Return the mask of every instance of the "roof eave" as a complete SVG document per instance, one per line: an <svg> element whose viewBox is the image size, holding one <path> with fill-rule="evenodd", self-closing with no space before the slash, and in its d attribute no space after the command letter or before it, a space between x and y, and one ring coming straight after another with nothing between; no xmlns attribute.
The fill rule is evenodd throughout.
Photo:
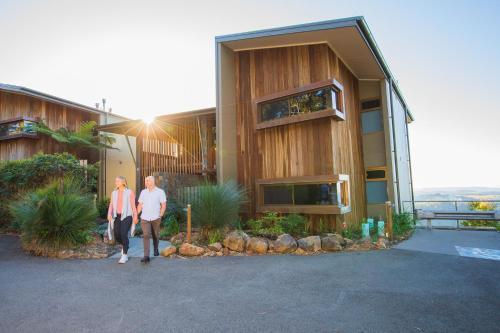
<svg viewBox="0 0 500 333"><path fill-rule="evenodd" d="M347 18L295 25L283 27L267 29L241 33L225 35L215 37L215 41L216 45L231 41L256 38L266 37L287 34L323 30L345 27L356 27L363 37L374 55L387 79L392 79L394 90L402 102L409 118L412 122L414 118L408 106L398 85L394 80L394 77L387 64L363 16L356 16Z"/></svg>

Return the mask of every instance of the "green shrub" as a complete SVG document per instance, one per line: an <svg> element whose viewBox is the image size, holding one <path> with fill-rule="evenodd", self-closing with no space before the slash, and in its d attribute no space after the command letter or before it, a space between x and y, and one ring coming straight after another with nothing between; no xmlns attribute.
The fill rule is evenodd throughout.
<svg viewBox="0 0 500 333"><path fill-rule="evenodd" d="M105 198L98 200L96 207L98 212L98 216L105 219L106 217L107 219L109 205L110 203L110 199L106 197Z"/></svg>
<svg viewBox="0 0 500 333"><path fill-rule="evenodd" d="M320 218L319 229L319 233L322 234L328 233L332 230L331 229L328 224L327 222L326 224L322 218Z"/></svg>
<svg viewBox="0 0 500 333"><path fill-rule="evenodd" d="M57 249L75 246L88 243L92 239L91 233L95 228L95 220L97 212L93 202L93 197L86 192L83 183L73 178L66 177L65 179L54 181L47 186L28 193L9 207L15 224L20 227L23 242L33 243L39 246L44 246Z"/></svg>
<svg viewBox="0 0 500 333"><path fill-rule="evenodd" d="M28 159L9 161L2 161L0 164L0 225L4 225L11 222L9 207L10 202L22 193L42 187L46 185L55 179L67 176L85 180L84 185L88 191L95 192L96 188L98 171L98 165L81 166L78 160L72 155L65 153L60 154L37 154Z"/></svg>
<svg viewBox="0 0 500 333"><path fill-rule="evenodd" d="M308 221L304 216L297 214L290 214L285 217L278 222L281 227L282 231L296 237L303 236L307 234L306 229Z"/></svg>
<svg viewBox="0 0 500 333"><path fill-rule="evenodd" d="M403 235L407 233L414 228L415 224L414 216L410 213L399 213L401 214L394 213L393 216L393 233L395 236L399 236Z"/></svg>
<svg viewBox="0 0 500 333"><path fill-rule="evenodd" d="M473 211L495 211L496 209L496 204L491 202L471 202L469 205L469 209ZM469 220L462 222L464 226L489 227L497 227L497 225L500 225L500 222L495 221L483 220Z"/></svg>
<svg viewBox="0 0 500 333"><path fill-rule="evenodd" d="M218 242L222 242L222 241L224 237L222 233L219 229L214 229L216 230L213 230L208 233L207 240L208 244L210 244Z"/></svg>
<svg viewBox="0 0 500 333"><path fill-rule="evenodd" d="M361 239L362 233L360 224L350 224L352 225L348 225L345 229L342 230L342 236L346 238L348 238L352 240L359 239Z"/></svg>
<svg viewBox="0 0 500 333"><path fill-rule="evenodd" d="M284 218L280 216L275 212L265 212L262 216L256 219L252 219L247 221L247 225L251 228L250 229L254 234L268 237L269 236L274 237L272 236L277 236L284 233L281 223Z"/></svg>
<svg viewBox="0 0 500 333"><path fill-rule="evenodd" d="M162 223L163 227L162 231L164 236L171 236L179 233L180 229L179 224L177 220L174 215L167 215L165 219L163 219Z"/></svg>
<svg viewBox="0 0 500 333"><path fill-rule="evenodd" d="M193 223L206 231L216 229L221 229L234 223L238 218L239 211L241 204L245 202L246 196L245 190L241 188L233 181L215 185L207 183L198 187L198 192L192 203L192 213Z"/></svg>

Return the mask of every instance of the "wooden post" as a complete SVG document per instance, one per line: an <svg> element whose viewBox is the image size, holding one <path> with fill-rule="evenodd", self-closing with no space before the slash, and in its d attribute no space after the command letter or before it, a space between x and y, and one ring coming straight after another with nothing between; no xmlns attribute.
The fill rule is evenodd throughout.
<svg viewBox="0 0 500 333"><path fill-rule="evenodd" d="M191 243L191 204L188 204L187 207L187 242L190 243Z"/></svg>
<svg viewBox="0 0 500 333"><path fill-rule="evenodd" d="M393 226L392 209L392 205L390 201L388 201L385 203L386 207L386 216L387 228L386 235L391 241L393 238Z"/></svg>

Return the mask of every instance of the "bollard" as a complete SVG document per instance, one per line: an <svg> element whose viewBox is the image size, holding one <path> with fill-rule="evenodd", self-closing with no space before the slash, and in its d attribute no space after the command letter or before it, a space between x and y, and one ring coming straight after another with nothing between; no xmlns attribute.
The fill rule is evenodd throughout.
<svg viewBox="0 0 500 333"><path fill-rule="evenodd" d="M369 227L371 230L374 226L374 218L368 218L367 221L369 225Z"/></svg>
<svg viewBox="0 0 500 333"><path fill-rule="evenodd" d="M369 223L362 223L362 238L365 239L370 237L370 232Z"/></svg>
<svg viewBox="0 0 500 333"><path fill-rule="evenodd" d="M378 230L378 235L379 237L383 237L385 236L384 223L385 225L384 221L380 220L380 222L379 220L377 224Z"/></svg>
<svg viewBox="0 0 500 333"><path fill-rule="evenodd" d="M187 207L187 242L190 243L191 243L191 204L188 204Z"/></svg>

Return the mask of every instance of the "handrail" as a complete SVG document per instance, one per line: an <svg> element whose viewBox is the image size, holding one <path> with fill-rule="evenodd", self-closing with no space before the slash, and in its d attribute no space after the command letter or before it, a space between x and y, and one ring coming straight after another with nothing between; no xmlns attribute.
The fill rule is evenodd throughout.
<svg viewBox="0 0 500 333"><path fill-rule="evenodd" d="M407 201L402 201L402 211L413 214L413 216L417 217L416 210L425 210L432 211L437 213L442 212L449 212L453 210L458 213L473 212L483 213L487 211L476 211L469 208L469 204L477 202L480 203L495 203L494 211L500 211L500 200L419 200L411 201L405 200ZM460 221L464 219L452 218L448 219L456 222L456 228L460 230ZM460 210L459 211L459 206L462 206ZM466 207L462 207L465 203ZM411 208L408 210L404 208ZM450 210L451 206L453 208Z"/></svg>

